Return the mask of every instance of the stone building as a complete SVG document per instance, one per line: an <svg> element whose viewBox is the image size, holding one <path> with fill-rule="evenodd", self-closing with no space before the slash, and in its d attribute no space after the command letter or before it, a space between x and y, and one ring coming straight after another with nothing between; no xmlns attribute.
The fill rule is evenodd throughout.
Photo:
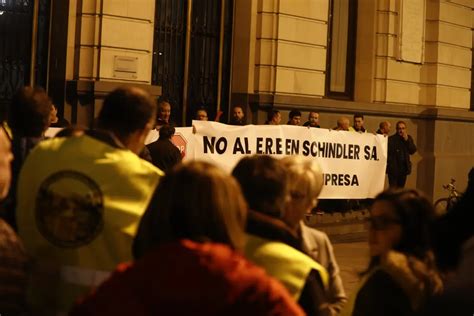
<svg viewBox="0 0 474 316"><path fill-rule="evenodd" d="M203 106L207 107L211 116L224 112L222 121L226 121L231 105L244 105L249 122L262 123L265 119L265 110L277 108L285 115L292 109L299 109L305 116L311 109L320 112L322 127L333 128L338 116L364 112L366 129L375 132L380 121L389 120L393 129L397 120L404 120L419 149L412 159L413 171L406 185L419 188L434 199L444 195L441 185L456 177L460 189L465 188L467 171L474 165L474 108L472 96L473 0L50 0L0 0L0 31L13 43L16 35L2 31L21 28L13 20L21 11L30 28L24 26L22 35L31 40L31 47L17 48L18 44L2 44L11 46L0 50L0 99L5 101L17 85L32 83L45 85L62 115L73 122L90 125L99 109L104 95L118 85L130 84L142 86L157 96L162 94L172 100L174 120L182 124L189 123L194 109ZM23 67L19 76L8 50L22 53Z"/></svg>

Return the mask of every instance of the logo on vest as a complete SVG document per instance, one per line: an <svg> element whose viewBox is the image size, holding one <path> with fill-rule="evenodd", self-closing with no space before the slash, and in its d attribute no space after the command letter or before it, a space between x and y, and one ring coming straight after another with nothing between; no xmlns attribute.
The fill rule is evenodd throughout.
<svg viewBox="0 0 474 316"><path fill-rule="evenodd" d="M49 176L41 185L36 200L36 204L35 213L37 226L41 234L50 242L59 247L70 248L74 248L86 245L93 241L101 232L103 228L103 215L104 209L103 194L98 185L89 177L81 173L74 171L60 171Z"/></svg>

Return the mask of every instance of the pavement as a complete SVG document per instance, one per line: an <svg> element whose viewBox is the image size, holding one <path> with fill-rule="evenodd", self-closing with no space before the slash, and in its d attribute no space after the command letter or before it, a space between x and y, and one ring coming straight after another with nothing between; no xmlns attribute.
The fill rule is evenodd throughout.
<svg viewBox="0 0 474 316"><path fill-rule="evenodd" d="M339 243L367 241L367 231L366 220L370 213L366 210L358 210L356 211L326 213L312 214L305 219L306 224L309 226L325 232L329 237L332 243Z"/></svg>
<svg viewBox="0 0 474 316"><path fill-rule="evenodd" d="M369 259L368 232L366 222L366 218L370 215L367 210L352 211L318 214L314 214L306 218L306 223L310 226L327 233L333 245L335 255L340 269L340 273L346 293L348 296L355 291L360 281L359 274L367 268Z"/></svg>

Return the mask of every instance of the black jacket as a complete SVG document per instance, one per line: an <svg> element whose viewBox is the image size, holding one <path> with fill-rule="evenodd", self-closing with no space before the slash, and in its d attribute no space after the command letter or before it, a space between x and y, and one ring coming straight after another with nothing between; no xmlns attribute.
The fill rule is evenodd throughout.
<svg viewBox="0 0 474 316"><path fill-rule="evenodd" d="M400 135L394 134L388 138L388 146L387 169L387 174L391 175L400 176L409 175L411 172L411 166L410 155L414 154L417 150L412 137L408 134L408 140L405 141Z"/></svg>
<svg viewBox="0 0 474 316"><path fill-rule="evenodd" d="M157 167L166 173L169 170L175 165L180 162L182 158L179 149L168 139L158 139L158 140L146 146L150 152L152 163Z"/></svg>

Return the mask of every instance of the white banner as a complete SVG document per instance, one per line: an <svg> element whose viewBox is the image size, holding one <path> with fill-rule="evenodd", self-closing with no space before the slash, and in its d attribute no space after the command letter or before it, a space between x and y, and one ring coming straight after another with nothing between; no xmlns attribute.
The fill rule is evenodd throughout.
<svg viewBox="0 0 474 316"><path fill-rule="evenodd" d="M227 125L215 122L201 121L193 121L194 131L192 127L177 128L172 140L182 153L184 161L194 159L211 162L230 172L243 156L258 154L266 154L279 158L289 155L300 155L309 157L318 161L323 171L325 185L319 198L351 198L358 199L374 197L384 189L385 174L387 158L387 137L373 134L330 130L327 129L285 125L257 125L235 126ZM154 129L147 138L146 143L150 143L158 139L158 132Z"/></svg>
<svg viewBox="0 0 474 316"><path fill-rule="evenodd" d="M279 158L289 155L303 155L317 160L323 170L325 186L319 198L371 198L383 191L384 185L387 156L387 136L364 133L337 131L324 129L285 125L274 126L270 125L257 125L235 126L227 125L215 122L193 121L195 134L192 127L182 128L176 128L176 134L173 141L182 151L184 155L184 160L197 159L215 163L231 173L233 168L244 155L267 154Z"/></svg>

